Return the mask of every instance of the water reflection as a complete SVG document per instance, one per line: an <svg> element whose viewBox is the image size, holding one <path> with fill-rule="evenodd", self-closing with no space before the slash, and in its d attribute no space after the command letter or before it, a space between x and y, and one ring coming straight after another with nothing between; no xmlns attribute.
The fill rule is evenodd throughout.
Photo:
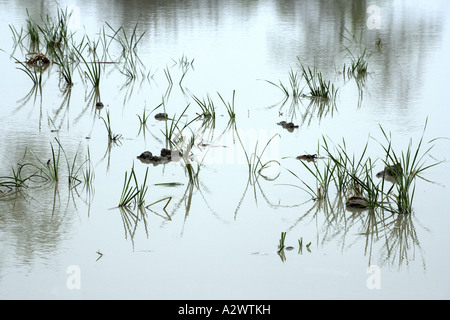
<svg viewBox="0 0 450 320"><path fill-rule="evenodd" d="M3 245L14 253L15 259L13 260L17 267L24 265L33 265L37 259L52 260L55 255L59 255L64 243L73 231L75 214L78 197L73 195L73 192L60 192L58 184L40 187L34 190L20 190L6 197L0 197L0 206L2 214L2 223L0 227L1 240Z"/></svg>
<svg viewBox="0 0 450 320"><path fill-rule="evenodd" d="M357 35L367 23L367 1L216 1L115 1L106 3L101 1L79 1L82 23L89 34L102 30L105 20L115 28L122 26L127 32L137 26L137 34L144 34L140 45L135 78L124 69L127 65L119 58L114 64L102 66L102 75L111 82L102 82L102 96L113 103L120 100L127 111L111 121L127 121L130 114L136 120L135 106L142 106L142 100L156 99L150 103L156 106L162 99L168 108L180 108L191 101L190 89L222 91L240 86L244 102L239 107L250 110L249 105L266 105L274 95L259 91L256 97L252 95L248 79L263 78L273 80L288 76L286 71L299 60L306 66L318 65L327 78L356 86L357 106L363 114L365 102L373 104L378 117L394 117L401 110L401 120L396 124L400 129L418 117L411 107L417 104L427 66L443 42L445 21L444 10L423 8L417 0L400 3L379 1L382 17L381 28L367 31L362 43L371 53L367 74L349 78L346 72L337 72L349 60L344 50L346 29ZM307 201L292 205L281 205L272 200L272 195L285 196L274 186L280 177L264 175L261 153L251 154L253 149L243 148L248 157L249 172L234 171L231 176L217 175L219 187L209 184L207 166L194 157L181 160L182 175L189 181L185 189L172 192L177 199L170 213L160 210L119 208L125 238L130 239L134 249L137 232L143 230L148 239L150 212L162 219L162 223L179 218L184 222L181 235L200 202L221 222L227 222L225 216L231 206L235 219L246 210L253 210L264 201L258 210L293 210L299 217L288 229L291 233L315 223L318 246L339 246L343 253L363 242L367 263L403 268L420 258L425 270L425 261L420 242L421 230L415 214L396 215L380 210L348 211L342 198ZM76 227L74 216L81 199L89 209L94 196L95 185L86 186L85 194L78 192L77 187L64 189L56 185L0 197L1 215L1 238L6 248L18 256L18 263L33 263L37 256L48 258L58 254L58 250ZM48 137L36 135L31 123L41 123L51 104L55 102L56 108L48 117L52 128L59 131L65 124L71 140L75 136L74 125L78 124L84 136L92 133L99 122L100 140L92 143L97 150L104 148L104 129L100 110L94 106L101 100L99 88L91 89L81 73L81 82L70 88L63 88L58 81L57 92L48 86L35 86L24 96L28 88L18 86L7 96L22 97L15 105L10 115L16 131L2 133L8 137L3 143L6 163L19 163L22 144L45 156ZM317 99L285 99L265 109L260 119L272 117L272 109L289 122L296 120L305 128L335 117L343 108L338 103ZM195 144L204 154L208 154L208 144L220 140L216 133L225 128L222 134L231 133L234 144L239 143L235 118L224 123L213 118L203 118L194 132L204 139ZM145 131L152 135L151 143L160 144L165 139L142 126L136 139L126 140L118 153L117 164L135 157L134 150L142 147L141 132L146 146ZM55 8L53 3L46 1L23 1L14 5L14 18L22 24L26 6L37 21ZM111 149L120 142L110 139L97 164L106 167L105 175L110 174ZM227 202L226 208L219 205L225 191L234 190L236 185L242 185L236 202ZM100 184L108 196L98 199L100 211L109 206L111 185ZM28 48L14 43L14 55ZM0 1L0 8L10 8L10 2ZM251 192L254 198L248 204L243 201ZM292 134L295 143L304 138ZM4 89L9 90L14 87L5 82ZM50 68L46 77L55 77ZM238 117L239 125L246 122ZM175 95L181 91L181 99ZM192 228L204 228L200 224ZM103 55L105 60L112 57Z"/></svg>
<svg viewBox="0 0 450 320"><path fill-rule="evenodd" d="M314 223L317 229L316 242L318 246L326 246L332 243L341 248L342 253L361 241L365 244L362 252L367 258L367 265L387 266L391 268L396 268L400 270L403 266L407 267L419 258L421 259L421 266L425 272L426 265L419 238L413 219L417 219L414 213L405 215L388 212L383 209L348 209L345 205L345 200L338 194L332 201L328 198L316 201L286 230L291 233L298 233L297 230L306 224Z"/></svg>

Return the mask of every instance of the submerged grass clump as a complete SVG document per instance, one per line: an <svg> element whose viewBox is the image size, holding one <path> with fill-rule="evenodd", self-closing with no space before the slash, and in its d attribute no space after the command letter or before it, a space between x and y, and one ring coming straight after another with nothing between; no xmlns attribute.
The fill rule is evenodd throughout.
<svg viewBox="0 0 450 320"><path fill-rule="evenodd" d="M230 102L226 102L218 92L218 94L221 100L226 108L230 119L235 119L236 116L235 111L235 90L233 90L232 99L231 104Z"/></svg>
<svg viewBox="0 0 450 320"><path fill-rule="evenodd" d="M130 174L126 171L124 176L124 180L121 195L118 206L120 208L129 208L136 207L140 209L147 209L156 204L157 203L167 200L166 204L163 208L164 212L172 197L166 197L158 200L150 204L145 205L145 198L147 194L148 190L147 182L148 176L148 166L146 169L145 175L142 184L139 184L137 178L135 170L134 169L134 164L131 169Z"/></svg>
<svg viewBox="0 0 450 320"><path fill-rule="evenodd" d="M430 168L440 163L438 162L427 165L425 163L424 158L432 149L435 145L430 145L424 152L420 153L422 147L423 139L427 124L426 121L422 135L416 147L413 147L412 138L410 141L406 151L402 151L400 155L393 150L391 136L386 133L384 129L380 126L380 128L386 141L386 145L382 144L383 149L387 155L384 161L383 161L385 165L400 164L400 170L394 170L392 175L394 179L397 192L397 195L393 196L391 194L390 198L397 206L396 211L400 213L408 213L412 212L412 204L415 192L415 178L420 176L421 173ZM433 139L429 143L433 142L437 139Z"/></svg>
<svg viewBox="0 0 450 320"><path fill-rule="evenodd" d="M106 113L106 119L102 117L101 119L103 120L105 127L107 131L108 141L111 142L115 142L117 143L122 137L122 135L120 134L113 134L111 124L110 117L109 109Z"/></svg>
<svg viewBox="0 0 450 320"><path fill-rule="evenodd" d="M310 67L306 67L301 64L300 66L303 78L304 78L309 89L309 96L316 98L321 98L327 100L335 100L337 95L338 89L333 86L335 85L328 81L324 80L321 72L317 70L316 65L311 69Z"/></svg>
<svg viewBox="0 0 450 320"><path fill-rule="evenodd" d="M213 102L209 95L207 95L206 101L205 98L201 99L194 95L192 95L192 97L197 104L201 109L201 113L198 114L202 116L202 117L214 120L216 115L216 107Z"/></svg>
<svg viewBox="0 0 450 320"><path fill-rule="evenodd" d="M417 146L414 148L411 140L406 150L399 153L394 151L391 136L380 126L381 132L386 140L384 144L380 143L385 155L381 160L385 169L377 174L379 180L375 180L374 170L377 159L373 162L371 158L364 157L368 148L368 142L359 157L351 156L346 149L345 140L333 150L329 148L328 143L324 137L322 147L326 154L324 163L313 162L313 168L302 162L315 179L317 184L317 193L314 188L302 181L313 198L317 200L328 195L330 184L334 181L337 191L343 195L347 195L347 206L362 207L382 208L391 212L401 214L407 214L412 212L412 206L415 190L415 178L419 177L422 172L440 163L425 164L424 158L432 149L434 145L430 145L426 150L422 152L423 139L427 123L425 123L424 130ZM386 192L385 181L390 181L392 185ZM319 168L320 164L324 166L322 173ZM428 143L432 143L437 139L433 139ZM294 172L289 171L297 177Z"/></svg>
<svg viewBox="0 0 450 320"><path fill-rule="evenodd" d="M12 174L8 176L0 176L0 193L4 193L1 188L5 188L9 191L16 190L21 190L31 187L39 187L47 183L58 185L63 181L63 178L67 177L67 184L69 189L73 189L83 182L85 186L90 187L93 181L94 173L90 159L89 150L85 161L79 161L79 150L76 151L73 157L69 157L59 139L55 138L56 144L50 143L51 156L48 160L39 156L29 149L26 149L22 160L17 166L12 168ZM66 167L61 164L62 156L64 156ZM27 156L28 152L32 155L31 159Z"/></svg>
<svg viewBox="0 0 450 320"><path fill-rule="evenodd" d="M280 89L284 94L286 98L286 99L292 96L295 100L296 99L300 98L303 94L303 90L301 87L302 74L297 70L295 70L291 68L288 75L289 81L289 85L286 85L279 81L279 84L266 80L269 83Z"/></svg>
<svg viewBox="0 0 450 320"><path fill-rule="evenodd" d="M368 61L371 55L367 50L367 48L363 47L362 43L363 33L364 35L363 29L360 33L359 38L356 37L356 35L352 34L345 28L345 33L343 36L348 44L344 46L345 50L351 61L349 66L344 65L343 70L343 75L349 77L353 77L357 79L363 77L367 74L368 66Z"/></svg>

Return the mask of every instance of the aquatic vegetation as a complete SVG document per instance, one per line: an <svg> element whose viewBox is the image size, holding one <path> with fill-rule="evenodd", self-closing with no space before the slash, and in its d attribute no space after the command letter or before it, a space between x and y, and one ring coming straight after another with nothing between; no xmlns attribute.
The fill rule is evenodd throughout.
<svg viewBox="0 0 450 320"><path fill-rule="evenodd" d="M136 175L135 177L134 167L133 167L129 176L127 170L125 173L123 186L121 195L118 206L121 207L130 207L133 202L138 194L139 192L138 186L134 185L136 186L131 185L132 181L136 181Z"/></svg>
<svg viewBox="0 0 450 320"><path fill-rule="evenodd" d="M338 92L338 88L335 88L333 84L329 81L324 80L321 72L317 70L316 65L312 69L309 67L304 68L303 64L300 64L302 75L306 82L307 86L309 89L309 94L311 97L320 98L328 100L335 100Z"/></svg>
<svg viewBox="0 0 450 320"><path fill-rule="evenodd" d="M148 208L160 202L167 200L166 204L164 205L163 210L165 211L168 205L172 199L172 197L167 197L160 199L146 206L146 208ZM171 220L170 216L168 216L169 220Z"/></svg>
<svg viewBox="0 0 450 320"><path fill-rule="evenodd" d="M426 166L424 158L431 151L434 146L433 142L437 140L438 138L433 139L429 142L430 146L420 154L424 136L428 121L428 118L425 123L421 138L414 149L411 138L406 151L403 151L399 154L395 152L392 146L392 139L380 125L380 127L387 145L382 145L387 157L383 161L386 165L399 163L402 171L398 173L394 172L393 178L394 178L397 191L397 196L389 195L389 196L397 206L396 212L401 213L412 213L412 203L415 192L415 178L420 176L421 173L430 168L439 164L441 162L437 162L427 165Z"/></svg>
<svg viewBox="0 0 450 320"><path fill-rule="evenodd" d="M91 161L90 152L89 148L88 147L86 156L85 163L84 161L85 167L83 173L83 178L84 184L89 190L91 186L92 186L95 175L93 168L93 165Z"/></svg>
<svg viewBox="0 0 450 320"><path fill-rule="evenodd" d="M43 25L38 27L42 34L44 39L44 43L48 54L52 56L56 53L57 50L62 51L64 46L67 45L68 41L72 35L68 33L68 22L70 18L71 14L66 11L68 10L63 10L58 7L56 21L51 17L47 15L45 20L43 20Z"/></svg>
<svg viewBox="0 0 450 320"><path fill-rule="evenodd" d="M138 185L136 180L136 187L138 188L137 198L136 202L138 207L143 207L145 203L145 196L148 190L148 186L146 185L148 174L148 168L147 166L143 182L140 187ZM134 175L135 179L136 179L136 175Z"/></svg>
<svg viewBox="0 0 450 320"><path fill-rule="evenodd" d="M31 179L34 175L34 173L29 174L23 172L25 167L28 164L17 164L17 168L11 167L12 175L10 176L0 176L0 188L5 188L6 188L11 191L11 190L16 189L27 187L26 182ZM4 192L0 189L0 194L1 196Z"/></svg>
<svg viewBox="0 0 450 320"><path fill-rule="evenodd" d="M347 41L348 45L344 45L345 50L351 61L350 66L347 66L344 64L342 72L344 76L351 77L358 79L365 76L367 74L368 66L368 61L371 55L368 51L366 47L363 47L363 40L364 30L360 31L359 39L355 35L349 32L349 30L345 28L345 32L343 38Z"/></svg>
<svg viewBox="0 0 450 320"><path fill-rule="evenodd" d="M181 126L180 122L182 118L190 106L189 103L178 117L175 113L172 118L168 118L165 122L165 131L161 131L166 139L166 148L171 149L175 148L175 149L179 150L182 155L182 150L180 150L179 145L185 140L183 136L183 131L192 123L201 117L203 115L198 115L190 121ZM165 109L165 103L163 103L164 109L164 114L166 114Z"/></svg>
<svg viewBox="0 0 450 320"><path fill-rule="evenodd" d="M284 251L285 246L285 242L286 232L281 232L281 234L278 247L278 253L280 253L283 249Z"/></svg>
<svg viewBox="0 0 450 320"><path fill-rule="evenodd" d="M179 81L179 85L181 86L181 84L189 69L193 69L193 65L194 59L190 60L183 54L183 56L179 59L178 64L180 66L182 73L182 75Z"/></svg>
<svg viewBox="0 0 450 320"><path fill-rule="evenodd" d="M35 21L34 22L31 18L27 8L26 13L27 11L26 28L27 32L26 35L28 36L29 42L29 50L32 52L39 52L40 43L39 28Z"/></svg>
<svg viewBox="0 0 450 320"><path fill-rule="evenodd" d="M13 55L17 47L19 47L23 48L23 42L25 37L23 27L20 28L20 33L14 26L10 25L9 26L13 36L13 51L11 55Z"/></svg>
<svg viewBox="0 0 450 320"><path fill-rule="evenodd" d="M208 94L206 100L206 102L204 98L202 100L194 95L191 94L194 100L201 109L201 111L200 115L205 118L210 118L215 119L216 112L216 108L213 101L212 100Z"/></svg>
<svg viewBox="0 0 450 320"><path fill-rule="evenodd" d="M273 135L266 143L261 151L262 152L258 152L258 140L255 145L254 150L251 154L247 153L242 141L238 133L237 134L238 139L243 149L245 157L247 162L248 168L248 183L251 185L255 185L261 175L262 177L262 171L267 168L273 163L280 165L279 160L271 159L265 162L262 161L263 156L269 145L275 137L280 137L280 135L278 134ZM276 180L276 177L271 179L272 180Z"/></svg>
<svg viewBox="0 0 450 320"><path fill-rule="evenodd" d="M355 57L352 53L351 56L351 64L347 67L344 63L343 72L342 71L343 75L347 75L349 77L353 76L353 77L357 78L365 76L367 72L368 68L368 59L370 58L370 54L368 53L366 49L364 49L363 52L356 56Z"/></svg>
<svg viewBox="0 0 450 320"><path fill-rule="evenodd" d="M106 112L106 121L104 117L100 118L103 120L105 127L107 131L108 137L109 142L118 142L122 137L122 135L120 134L114 134L112 131L110 117L109 109Z"/></svg>
<svg viewBox="0 0 450 320"><path fill-rule="evenodd" d="M336 167L332 161L328 160L324 165L322 173L320 170L318 161L312 161L313 168L309 167L308 163L301 161L301 164L306 168L308 172L312 174L316 183L315 187L311 186L305 182L296 174L292 170L287 169L292 175L301 181L305 188L295 185L291 185L306 191L310 195L313 200L321 200L327 197L330 184L333 179L333 174L336 168Z"/></svg>
<svg viewBox="0 0 450 320"><path fill-rule="evenodd" d="M53 58L54 56L54 62L58 64L61 77L65 82L66 86L71 87L73 84L73 72L76 67L77 67L78 63L79 62L73 62L69 57L69 56L62 51L58 49L54 52Z"/></svg>
<svg viewBox="0 0 450 320"><path fill-rule="evenodd" d="M230 119L235 119L236 114L235 113L235 90L233 90L232 100L230 104L230 102L225 102L225 101L219 93L218 94L221 100L226 108Z"/></svg>
<svg viewBox="0 0 450 320"><path fill-rule="evenodd" d="M34 68L31 69L34 71L31 71L27 64L15 58L13 58L17 61L15 62L19 64L23 67L20 67L16 68L22 71L30 78L33 83L35 87L41 89L42 87L42 67Z"/></svg>
<svg viewBox="0 0 450 320"><path fill-rule="evenodd" d="M324 163L313 162L313 169L303 162L303 166L312 174L316 183L316 189L300 179L306 187L306 191L317 201L328 195L330 183L334 180L337 192L343 195L350 195L347 202L348 206L380 208L395 213L404 214L411 213L415 189L415 179L420 173L440 163L425 164L424 158L432 149L434 145L432 145L422 153L420 153L423 141L423 137L426 127L425 123L423 134L414 150L411 140L406 151L402 151L400 155L393 150L391 138L380 125L381 131L385 139L385 144L380 144L386 155L381 158L384 165L389 166L400 164L401 172L392 174L393 184L386 192L385 187L385 173L377 175L382 177L381 181L375 182L373 170L378 159L374 161L369 157L365 157L368 146L367 142L360 157L350 156L346 148L345 139L342 145L338 145L335 152L329 148L328 143L324 137L322 147L326 154ZM319 170L319 165L323 165L323 172ZM297 174L288 169L294 176L298 178ZM397 207L391 206L392 201ZM397 193L392 192L395 187ZM429 142L435 142L436 138Z"/></svg>
<svg viewBox="0 0 450 320"><path fill-rule="evenodd" d="M100 84L101 74L101 65L97 53L98 42L93 41L91 42L87 42L86 45L91 53L92 57L92 61L87 61L84 57L82 53L81 44L79 48L75 46L72 48L75 50L77 58L84 63L84 67L85 67L87 71L84 71L84 74L88 79L94 88L98 88Z"/></svg>
<svg viewBox="0 0 450 320"><path fill-rule="evenodd" d="M280 89L285 95L286 99L290 97L291 96L295 99L297 99L303 96L303 90L301 87L301 80L303 75L297 70L295 70L291 68L288 75L289 81L289 87L288 85L284 85L280 80L278 84L267 80L265 81L269 83Z"/></svg>
<svg viewBox="0 0 450 320"><path fill-rule="evenodd" d="M130 61L130 65L135 65L135 61L137 57L137 47L142 38L145 34L145 31L139 35L137 33L139 22L136 22L131 32L131 35L127 35L127 34L123 26L122 26L115 30L110 24L106 22L107 26L114 32L113 36L110 36L111 40L115 40L121 46L122 50L122 56L126 61ZM119 32L122 31L122 33Z"/></svg>
<svg viewBox="0 0 450 320"><path fill-rule="evenodd" d="M63 154L66 161L67 168L68 182L69 187L76 186L82 182L80 176L79 178L80 173L85 165L89 163L90 155L88 149L88 155L85 161L77 165L78 149L74 155L72 161L70 161L68 156L60 141L56 137L55 139L58 144L58 149L62 151ZM90 184L92 181L92 171L90 167L86 167L86 171L84 173L84 180L86 184Z"/></svg>
<svg viewBox="0 0 450 320"><path fill-rule="evenodd" d="M59 180L59 166L61 151L61 147L59 143L58 144L58 149L56 153L52 143L50 143L51 150L51 154L52 154L51 158L45 163L40 159L37 156L36 158L40 164L40 168L36 164L32 164L35 166L40 169L40 171L43 176L46 180L49 180L54 182L58 182Z"/></svg>
<svg viewBox="0 0 450 320"><path fill-rule="evenodd" d="M158 203L164 201L168 200L163 208L164 212L173 197L165 197L151 203L147 205L145 203L145 198L147 194L148 188L147 184L148 174L148 166L146 169L145 175L142 183L139 185L136 174L133 164L129 176L127 171L125 172L124 181L118 207L121 208L130 209L136 207L141 210L144 209L148 209L152 206ZM170 221L170 216L167 215L169 219Z"/></svg>
<svg viewBox="0 0 450 320"><path fill-rule="evenodd" d="M144 108L142 115L137 114L137 116L139 120L140 125L139 129L139 133L138 133L139 135L142 130L145 137L145 134L147 127L148 129L147 125L148 117L151 115L146 113L146 109Z"/></svg>

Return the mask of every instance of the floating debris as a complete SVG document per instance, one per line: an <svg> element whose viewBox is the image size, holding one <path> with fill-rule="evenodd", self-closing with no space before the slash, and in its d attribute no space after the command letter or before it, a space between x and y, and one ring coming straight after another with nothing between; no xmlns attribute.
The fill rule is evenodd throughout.
<svg viewBox="0 0 450 320"><path fill-rule="evenodd" d="M376 177L380 178L384 176L396 178L394 177L401 177L403 173L403 171L401 165L398 163L394 165L387 165L384 170L377 173L376 176Z"/></svg>
<svg viewBox="0 0 450 320"><path fill-rule="evenodd" d="M290 122L282 121L278 123L277 124L282 126L284 128L291 132L293 131L293 129L297 128L300 126L293 124L295 123Z"/></svg>
<svg viewBox="0 0 450 320"><path fill-rule="evenodd" d="M168 118L168 117L167 113L158 113L154 116L156 120L167 120Z"/></svg>
<svg viewBox="0 0 450 320"><path fill-rule="evenodd" d="M183 183L175 182L168 182L166 183L158 183L153 185L157 186L174 187L182 186L184 185Z"/></svg>
<svg viewBox="0 0 450 320"><path fill-rule="evenodd" d="M346 206L348 207L355 208L366 208L368 207L368 203L367 199L357 195L354 196L350 197L349 197L346 202Z"/></svg>
<svg viewBox="0 0 450 320"><path fill-rule="evenodd" d="M138 159L142 162L148 164L152 164L155 166L159 164L164 164L169 162L173 160L173 156L174 157L180 156L178 152L163 148L162 148L160 152L160 156L153 155L150 151L146 151L142 153L136 158Z"/></svg>
<svg viewBox="0 0 450 320"><path fill-rule="evenodd" d="M306 155L301 155L296 157L296 159L308 161L308 162L313 161L317 159L317 154L309 155L311 154L304 154Z"/></svg>
<svg viewBox="0 0 450 320"><path fill-rule="evenodd" d="M48 66L46 65L50 64L50 60L41 52L39 53L30 53L31 57L27 59L26 64L27 64L34 67L39 67Z"/></svg>

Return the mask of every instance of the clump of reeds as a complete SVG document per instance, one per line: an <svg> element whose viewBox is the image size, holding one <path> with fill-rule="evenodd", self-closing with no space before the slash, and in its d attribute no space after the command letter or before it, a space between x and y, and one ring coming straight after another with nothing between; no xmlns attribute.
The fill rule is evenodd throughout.
<svg viewBox="0 0 450 320"><path fill-rule="evenodd" d="M39 52L40 50L40 42L39 27L33 19L31 19L27 8L26 31L27 31L26 35L28 36L29 42L29 51L34 52Z"/></svg>
<svg viewBox="0 0 450 320"><path fill-rule="evenodd" d="M34 177L34 173L28 174L30 173L24 173L24 168L28 165L26 164L17 164L17 168L12 167L11 169L12 173L10 176L0 176L0 188L4 188L6 188L10 191L15 189L16 190L21 188L28 187L27 186L26 182ZM4 192L0 189L0 194L1 196Z"/></svg>
<svg viewBox="0 0 450 320"><path fill-rule="evenodd" d="M368 68L368 61L371 55L371 53L367 51L367 48L362 46L364 32L362 30L358 39L355 34L351 34L345 27L345 33L343 36L346 41L347 41L348 45L344 45L345 50L351 61L349 66L344 65L342 72L344 76L353 77L357 79L362 78L367 74Z"/></svg>
<svg viewBox="0 0 450 320"><path fill-rule="evenodd" d="M269 167L273 163L280 165L279 160L271 159L267 161L263 162L263 157L268 147L275 137L279 137L281 135L276 134L269 139L260 152L258 150L258 140L255 144L254 150L252 153L248 153L244 146L238 133L236 132L239 141L244 152L248 167L248 184L252 185L256 184L260 176L263 176L262 172ZM272 178L273 180L277 178Z"/></svg>
<svg viewBox="0 0 450 320"><path fill-rule="evenodd" d="M148 189L147 183L148 173L148 167L146 170L143 182L139 185L135 171L133 166L130 173L128 176L128 172L125 172L124 181L121 195L118 206L121 208L129 208L133 207L142 208L149 208L155 204L163 201L168 200L163 209L164 211L171 200L173 197L166 197L156 201L148 205L145 205L145 199Z"/></svg>
<svg viewBox="0 0 450 320"><path fill-rule="evenodd" d="M43 20L42 26L38 26L44 39L44 43L48 54L52 56L58 51L64 51L63 47L67 44L69 39L71 36L68 31L68 22L70 18L71 14L66 11L68 10L63 10L58 7L56 21L51 17L47 15L45 20Z"/></svg>
<svg viewBox="0 0 450 320"><path fill-rule="evenodd" d="M266 80L269 83L280 89L285 95L286 99L292 96L295 100L299 98L303 95L301 85L302 74L298 71L291 68L288 75L289 81L289 85L286 85L279 81L279 84Z"/></svg>
<svg viewBox="0 0 450 320"><path fill-rule="evenodd" d="M146 113L146 109L144 108L142 115L137 114L138 119L140 124L139 133L140 133L142 129L143 132L145 137L145 133L147 128L147 125L148 117L151 115Z"/></svg>
<svg viewBox="0 0 450 320"><path fill-rule="evenodd" d="M279 241L278 249L278 253L280 253L283 249L284 251L285 245L286 232L281 232L281 235Z"/></svg>
<svg viewBox="0 0 450 320"><path fill-rule="evenodd" d="M161 131L165 137L166 141L166 148L170 149L174 148L178 149L178 145L183 142L184 139L183 135L183 131L188 128L191 123L202 117L202 115L198 115L190 121L184 124L180 123L182 118L190 106L189 103L178 117L175 113L172 118L168 118L165 122L165 131ZM165 104L163 101L164 113L166 113Z"/></svg>
<svg viewBox="0 0 450 320"><path fill-rule="evenodd" d="M90 42L89 41L85 44L88 48L91 53L92 59L89 61L87 61L82 52L83 50L83 41L78 47L74 46L73 48L77 58L82 61L87 71L84 71L84 74L88 79L94 88L99 88L101 77L101 66L99 58L97 52L98 44L100 43L94 41Z"/></svg>
<svg viewBox="0 0 450 320"><path fill-rule="evenodd" d="M179 85L181 86L181 84L189 69L193 69L193 65L194 59L190 60L183 54L181 58L179 58L178 63L179 67L180 66L182 73L182 74L179 81Z"/></svg>
<svg viewBox="0 0 450 320"><path fill-rule="evenodd" d="M394 151L391 138L380 125L381 132L386 140L384 144L380 143L385 154L381 159L386 168L384 173L377 174L383 179L375 181L373 170L379 157L374 161L369 157L365 157L368 146L367 142L360 156L350 155L346 148L345 140L334 151L330 149L324 137L322 147L326 154L324 163L313 162L313 168L302 162L315 179L317 184L317 193L314 188L302 181L313 198L318 199L325 196L329 190L330 183L334 180L336 188L339 193L364 200L357 205L363 207L381 208L396 213L403 214L412 213L412 203L415 191L415 178L419 177L422 172L440 163L425 164L424 157L429 154L434 145L431 145L422 153L423 138L427 123L425 123L424 130L417 146L413 148L411 140L406 150L399 153ZM387 174L394 184L386 192L385 188L385 180ZM324 165L323 172L319 170L319 165ZM295 173L289 170L294 176L298 177ZM396 204L394 208L390 203ZM436 138L429 142L435 142ZM389 168L398 168L394 170Z"/></svg>
<svg viewBox="0 0 450 320"><path fill-rule="evenodd" d="M85 164L85 167L83 173L83 180L87 190L89 190L92 185L95 175L93 168L93 167L90 156L90 151L88 147L87 154L84 164Z"/></svg>
<svg viewBox="0 0 450 320"><path fill-rule="evenodd" d="M17 61L15 62L19 64L23 67L20 67L16 68L24 72L30 79L33 83L33 85L37 88L41 88L42 86L42 74L43 68L42 66L29 68L29 66L25 63L15 58L13 58Z"/></svg>
<svg viewBox="0 0 450 320"><path fill-rule="evenodd" d="M201 99L194 95L192 95L192 96L194 100L201 109L201 111L200 115L205 118L215 119L216 113L216 108L213 101L212 100L208 94L206 100L205 99Z"/></svg>
<svg viewBox="0 0 450 320"><path fill-rule="evenodd" d="M102 117L101 119L103 120L105 127L107 131L107 134L109 142L119 142L119 141L122 137L122 135L120 134L114 134L112 131L110 117L109 109L106 112L106 119Z"/></svg>
<svg viewBox="0 0 450 320"><path fill-rule="evenodd" d="M422 146L424 134L427 126L427 122L426 120L422 135L414 150L412 140L411 138L406 151L402 151L400 155L393 150L391 138L380 125L380 128L386 141L386 145L382 145L383 149L387 155L383 161L385 165L399 164L401 168L400 172L394 170L393 175L397 191L397 195L389 195L391 199L396 204L398 213L408 213L412 212L412 204L415 192L415 178L420 176L421 173L430 168L438 164L438 162L427 165L425 163L424 158L432 149L435 145L430 145L425 151L420 154ZM437 139L433 139L429 143L433 142Z"/></svg>
<svg viewBox="0 0 450 320"><path fill-rule="evenodd" d="M303 78L304 78L309 89L309 94L311 97L320 98L327 100L335 100L336 96L337 96L338 88L335 88L333 84L329 81L324 80L321 72L317 70L316 65L312 69L309 67L305 67L301 64L300 66Z"/></svg>
<svg viewBox="0 0 450 320"><path fill-rule="evenodd" d="M233 90L232 100L230 104L230 102L226 102L218 92L218 94L223 103L226 108L230 119L235 119L236 114L235 113L235 90Z"/></svg>
<svg viewBox="0 0 450 320"><path fill-rule="evenodd" d="M64 80L65 84L67 87L71 87L73 84L73 72L76 67L79 63L72 61L66 53L58 49L59 50L55 50L54 55L54 60L59 66L59 70L61 78L62 79Z"/></svg>

